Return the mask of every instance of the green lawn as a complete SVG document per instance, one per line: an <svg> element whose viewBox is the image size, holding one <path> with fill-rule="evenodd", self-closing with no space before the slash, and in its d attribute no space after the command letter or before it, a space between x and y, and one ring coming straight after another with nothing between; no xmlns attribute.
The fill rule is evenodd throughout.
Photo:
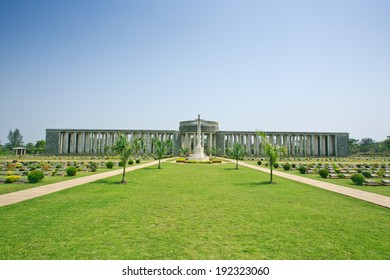
<svg viewBox="0 0 390 280"><path fill-rule="evenodd" d="M390 210L376 205L299 183L276 177L273 185L266 184L269 175L242 167L234 171L234 164L206 165L165 163L160 171L155 166L128 173L128 185L118 184L120 177L113 177L20 203L0 208L0 259L7 259L390 259Z"/></svg>
<svg viewBox="0 0 390 280"><path fill-rule="evenodd" d="M17 183L17 182L10 184L6 184L4 183L0 184L0 195L3 194L14 192L41 186L73 179L83 177L100 173L114 170L119 168L120 167L116 167L112 169L102 168L98 168L96 172L89 172L85 171L77 172L75 176L46 176L42 181L35 183ZM27 180L27 176L21 176L21 178L26 178ZM7 177L5 176L0 176L1 177L5 179Z"/></svg>
<svg viewBox="0 0 390 280"><path fill-rule="evenodd" d="M351 179L339 179L321 178L319 174L302 174L297 170L295 170L285 171L282 166L279 166L279 168L273 170L300 176L313 179L330 183L343 186L361 190L379 194L387 196L390 196L390 186L358 186L353 183ZM371 179L380 183L382 179L387 179L385 178L371 178ZM256 162L252 161L245 161L245 163L251 164L257 166L258 166ZM268 168L267 166L261 165L260 167Z"/></svg>

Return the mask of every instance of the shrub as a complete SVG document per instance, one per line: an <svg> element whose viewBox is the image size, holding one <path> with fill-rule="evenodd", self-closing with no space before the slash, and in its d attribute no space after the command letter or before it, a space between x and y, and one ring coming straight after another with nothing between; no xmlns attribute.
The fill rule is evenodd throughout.
<svg viewBox="0 0 390 280"><path fill-rule="evenodd" d="M283 169L286 171L289 171L291 169L291 165L288 163L287 163L283 165Z"/></svg>
<svg viewBox="0 0 390 280"><path fill-rule="evenodd" d="M134 162L131 158L128 162L129 165L133 165Z"/></svg>
<svg viewBox="0 0 390 280"><path fill-rule="evenodd" d="M318 174L318 168L313 168L313 172L314 174Z"/></svg>
<svg viewBox="0 0 390 280"><path fill-rule="evenodd" d="M96 171L98 166L96 162L90 162L89 165L89 169L92 171L90 172L95 172Z"/></svg>
<svg viewBox="0 0 390 280"><path fill-rule="evenodd" d="M275 162L273 165L273 166L275 169L279 167L279 163Z"/></svg>
<svg viewBox="0 0 390 280"><path fill-rule="evenodd" d="M261 165L262 163L261 159L260 161L259 159L257 162L258 165Z"/></svg>
<svg viewBox="0 0 390 280"><path fill-rule="evenodd" d="M300 165L298 169L301 174L306 174L307 170L307 168L303 165L301 165L301 167Z"/></svg>
<svg viewBox="0 0 390 280"><path fill-rule="evenodd" d="M269 164L268 163L267 161L265 164L265 165L267 168Z"/></svg>
<svg viewBox="0 0 390 280"><path fill-rule="evenodd" d="M6 174L6 176L11 176L15 173L12 171L7 171Z"/></svg>
<svg viewBox="0 0 390 280"><path fill-rule="evenodd" d="M16 166L16 164L15 163L7 162L7 166L5 167L7 167L7 171L11 171L15 170Z"/></svg>
<svg viewBox="0 0 390 280"><path fill-rule="evenodd" d="M372 177L371 173L367 171L363 171L362 174L365 178L371 178Z"/></svg>
<svg viewBox="0 0 390 280"><path fill-rule="evenodd" d="M361 168L357 168L357 172L360 173L362 173L362 169Z"/></svg>
<svg viewBox="0 0 390 280"><path fill-rule="evenodd" d="M20 176L14 175L10 175L12 176L7 176L5 180L5 183L12 183L20 179Z"/></svg>
<svg viewBox="0 0 390 280"><path fill-rule="evenodd" d="M385 169L381 169L376 172L376 173L379 178L382 178L385 174Z"/></svg>
<svg viewBox="0 0 390 280"><path fill-rule="evenodd" d="M138 164L139 164L141 160L137 158L135 162Z"/></svg>
<svg viewBox="0 0 390 280"><path fill-rule="evenodd" d="M379 166L379 164L378 163L374 163L373 166L374 168L378 168Z"/></svg>
<svg viewBox="0 0 390 280"><path fill-rule="evenodd" d="M15 164L15 167L19 169L20 168L22 168L23 164L19 162Z"/></svg>
<svg viewBox="0 0 390 280"><path fill-rule="evenodd" d="M36 183L40 181L44 178L44 175L42 171L38 170L34 170L30 172L29 171L28 177L28 181L31 183Z"/></svg>
<svg viewBox="0 0 390 280"><path fill-rule="evenodd" d="M213 163L222 163L222 160L218 159L214 159L210 162Z"/></svg>
<svg viewBox="0 0 390 280"><path fill-rule="evenodd" d="M45 163L47 164L43 164L42 167L42 168L44 171L48 171L51 166L52 165Z"/></svg>
<svg viewBox="0 0 390 280"><path fill-rule="evenodd" d="M336 173L340 173L342 171L338 168L336 168L334 169Z"/></svg>
<svg viewBox="0 0 390 280"><path fill-rule="evenodd" d="M343 174L337 174L338 177L342 179L346 178L345 177L345 175Z"/></svg>
<svg viewBox="0 0 390 280"><path fill-rule="evenodd" d="M77 168L73 166L70 166L66 168L66 172L68 176L75 176L77 172Z"/></svg>
<svg viewBox="0 0 390 280"><path fill-rule="evenodd" d="M124 164L123 161L120 161L118 164L118 166L123 167Z"/></svg>
<svg viewBox="0 0 390 280"><path fill-rule="evenodd" d="M357 173L353 175L352 174L351 179L355 184L360 186L363 185L364 180L364 176L362 174L358 173Z"/></svg>
<svg viewBox="0 0 390 280"><path fill-rule="evenodd" d="M292 168L296 168L296 164L294 162L291 166Z"/></svg>
<svg viewBox="0 0 390 280"><path fill-rule="evenodd" d="M320 169L319 172L319 176L320 174L321 178L327 178L329 176L329 172L328 169Z"/></svg>
<svg viewBox="0 0 390 280"><path fill-rule="evenodd" d="M381 168L385 169L386 168L386 164L384 163L382 163L381 166Z"/></svg>
<svg viewBox="0 0 390 280"><path fill-rule="evenodd" d="M110 161L106 163L106 167L109 169L112 169L114 166L114 162L113 162Z"/></svg>

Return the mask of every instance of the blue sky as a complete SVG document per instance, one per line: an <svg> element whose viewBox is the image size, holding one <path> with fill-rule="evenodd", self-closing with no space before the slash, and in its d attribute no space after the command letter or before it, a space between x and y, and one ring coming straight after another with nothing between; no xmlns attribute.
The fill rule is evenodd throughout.
<svg viewBox="0 0 390 280"><path fill-rule="evenodd" d="M199 113L204 119L218 121L221 130L310 131L349 132L352 138L370 137L378 141L383 140L389 135L390 101L390 1L332 1L179 1L107 1L34 1L0 0L0 142L6 143L9 129L19 128L26 143L45 138L45 128L132 129L177 129L181 120L195 119Z"/></svg>

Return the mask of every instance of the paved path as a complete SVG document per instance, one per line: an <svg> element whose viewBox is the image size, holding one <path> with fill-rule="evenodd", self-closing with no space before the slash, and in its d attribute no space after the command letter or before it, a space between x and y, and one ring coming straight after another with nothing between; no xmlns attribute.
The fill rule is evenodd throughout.
<svg viewBox="0 0 390 280"><path fill-rule="evenodd" d="M70 188L95 181L109 177L117 175L122 174L123 169L120 169L101 173L80 178L73 179L61 182L28 189L11 193L0 195L0 207L20 202L26 200L41 196L62 190ZM126 168L126 172L134 171L135 170L158 164L158 160ZM162 162L166 160L166 159L160 161Z"/></svg>
<svg viewBox="0 0 390 280"><path fill-rule="evenodd" d="M312 179L296 175L286 173L278 171L273 171L273 174L281 177L300 182L320 188L330 191L338 193L355 198L373 203L385 207L390 208L390 197L382 195L360 190L355 189L334 184ZM257 166L238 161L240 165L257 170L268 173L270 173L270 169ZM234 160L230 160L234 163L237 162Z"/></svg>

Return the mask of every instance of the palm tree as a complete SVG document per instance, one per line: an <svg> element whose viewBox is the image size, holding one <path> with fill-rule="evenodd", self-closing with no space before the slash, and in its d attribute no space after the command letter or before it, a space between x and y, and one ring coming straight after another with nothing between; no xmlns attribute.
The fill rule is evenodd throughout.
<svg viewBox="0 0 390 280"><path fill-rule="evenodd" d="M260 136L261 140L261 145L266 157L267 157L270 168L270 180L269 184L273 182L273 169L274 163L276 163L279 157L282 155L286 154L286 150L287 150L285 146L274 145L271 143L269 141L266 137L266 134L263 132L257 132L257 135Z"/></svg>
<svg viewBox="0 0 390 280"><path fill-rule="evenodd" d="M140 138L136 138L129 140L128 139L125 135L119 134L112 148L113 152L119 154L121 161L123 164L123 168L122 179L121 183L123 184L127 184L126 175L125 177L126 171L126 165L128 161L131 156L142 148L142 142Z"/></svg>
<svg viewBox="0 0 390 280"><path fill-rule="evenodd" d="M165 141L156 138L154 141L155 148L156 150L156 154L159 161L158 168L159 169L161 169L161 165L160 162L161 160L167 152L168 148L172 146L173 142L169 139Z"/></svg>
<svg viewBox="0 0 390 280"><path fill-rule="evenodd" d="M238 169L238 160L242 160L245 155L245 150L243 146L244 145L238 144L240 143L235 143L232 149L229 149L229 156L236 160L236 168L234 169Z"/></svg>

